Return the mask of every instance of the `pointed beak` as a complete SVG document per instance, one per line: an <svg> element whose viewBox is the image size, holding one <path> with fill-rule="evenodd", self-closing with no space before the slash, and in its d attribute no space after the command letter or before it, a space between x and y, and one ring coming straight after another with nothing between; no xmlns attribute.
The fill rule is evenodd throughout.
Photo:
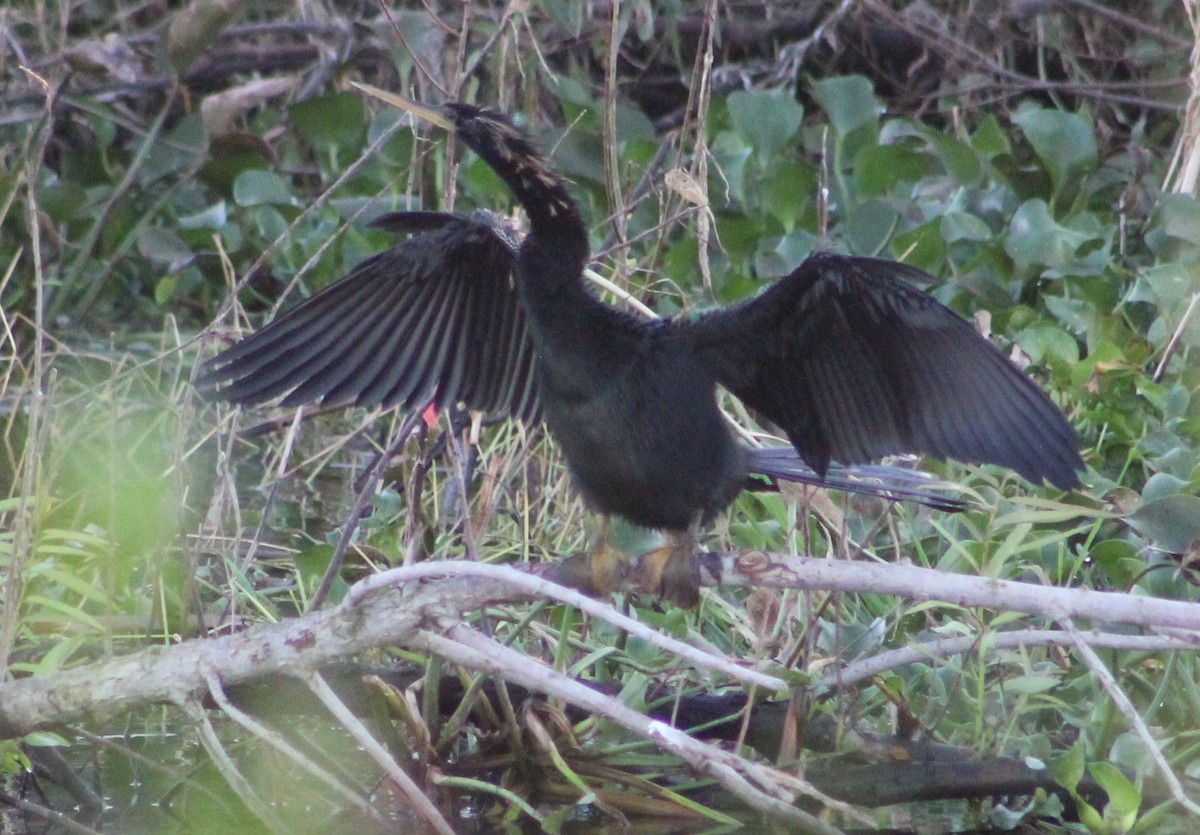
<svg viewBox="0 0 1200 835"><path fill-rule="evenodd" d="M398 95L367 84L351 82L352 86L367 94L418 118L449 131L453 131L455 127L454 123L439 109L414 102Z"/></svg>

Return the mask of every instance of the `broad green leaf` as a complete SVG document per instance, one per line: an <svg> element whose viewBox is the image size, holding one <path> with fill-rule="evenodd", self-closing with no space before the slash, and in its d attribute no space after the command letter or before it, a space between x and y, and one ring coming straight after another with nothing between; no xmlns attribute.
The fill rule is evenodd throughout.
<svg viewBox="0 0 1200 835"><path fill-rule="evenodd" d="M1157 766L1150 751L1141 737L1132 732L1126 732L1119 735L1113 742L1109 749L1108 756L1108 761L1112 763L1119 763L1123 769L1139 776L1145 776L1155 773Z"/></svg>
<svg viewBox="0 0 1200 835"><path fill-rule="evenodd" d="M792 160L781 160L761 183L761 193L764 206L781 225L789 232L796 226L798 220L807 214L806 210L816 199L816 175L811 167Z"/></svg>
<svg viewBox="0 0 1200 835"><path fill-rule="evenodd" d="M1109 539L1096 544L1088 551L1088 557L1106 573L1113 586L1119 589L1127 588L1145 567L1145 562L1140 558L1137 547L1132 543L1125 540Z"/></svg>
<svg viewBox="0 0 1200 835"><path fill-rule="evenodd" d="M803 108L785 88L765 91L741 91L730 94L727 103L733 128L751 145L757 155L759 164L765 167L774 163L774 158L797 134L803 118Z"/></svg>
<svg viewBox="0 0 1200 835"><path fill-rule="evenodd" d="M1162 497L1147 503L1125 517L1125 521L1133 528L1151 541L1156 547L1171 553L1184 553L1200 535L1200 497L1181 494L1176 494Z"/></svg>
<svg viewBox="0 0 1200 835"><path fill-rule="evenodd" d="M1054 358L1070 367L1079 361L1079 348L1075 337L1060 328L1046 324L1023 330L1018 340L1022 348L1028 353L1035 364L1045 364L1049 358Z"/></svg>
<svg viewBox="0 0 1200 835"><path fill-rule="evenodd" d="M75 217L86 208L86 192L79 183L72 181L56 181L42 186L38 189L38 208L45 213L55 222L64 222Z"/></svg>
<svg viewBox="0 0 1200 835"><path fill-rule="evenodd" d="M292 205L293 197L289 184L274 172L258 169L245 170L238 175L233 184L233 196L236 203L244 207L267 204L276 205Z"/></svg>
<svg viewBox="0 0 1200 835"><path fill-rule="evenodd" d="M1193 294L1200 288L1200 262L1193 261L1185 263L1166 263L1141 270L1138 280L1131 292L1131 298L1135 301L1147 301L1159 306L1161 315L1172 318L1180 318L1185 312Z"/></svg>
<svg viewBox="0 0 1200 835"><path fill-rule="evenodd" d="M1013 120L1022 130L1046 170L1050 173L1057 193L1069 179L1096 166L1098 158L1098 148L1093 128L1090 122L1078 114L1050 109L1026 109L1014 115Z"/></svg>
<svg viewBox="0 0 1200 835"><path fill-rule="evenodd" d="M0 775L16 776L26 772L31 772L33 768L32 763L29 758L20 747L19 741L13 739L0 740Z"/></svg>
<svg viewBox="0 0 1200 835"><path fill-rule="evenodd" d="M839 138L843 138L856 129L876 123L884 108L875 96L871 82L862 76L844 76L817 80L812 83L812 94L828 116L831 125Z"/></svg>
<svg viewBox="0 0 1200 835"><path fill-rule="evenodd" d="M170 272L177 272L193 260L195 255L191 248L172 230L164 227L145 226L138 233L138 248L143 257L154 263L162 265Z"/></svg>
<svg viewBox="0 0 1200 835"><path fill-rule="evenodd" d="M362 143L364 132L364 108L363 97L359 93L347 91L318 96L292 105L288 111L290 119L298 134L317 149L326 150L333 148L350 148Z"/></svg>
<svg viewBox="0 0 1200 835"><path fill-rule="evenodd" d="M1011 153L1011 147L1007 136L994 115L990 113L983 118L970 139L971 145L979 154L988 159Z"/></svg>
<svg viewBox="0 0 1200 835"><path fill-rule="evenodd" d="M889 195L900 183L915 183L927 175L930 169L930 158L898 145L868 145L856 155L854 165L854 183L860 197Z"/></svg>
<svg viewBox="0 0 1200 835"><path fill-rule="evenodd" d="M986 241L992 237L992 231L984 221L975 215L964 212L952 211L943 215L940 220L940 233L947 244L959 241Z"/></svg>
<svg viewBox="0 0 1200 835"><path fill-rule="evenodd" d="M875 256L879 254L893 233L899 221L899 212L890 200L875 198L866 201L854 207L848 214L845 225L847 239L853 252L860 255Z"/></svg>
<svg viewBox="0 0 1200 835"><path fill-rule="evenodd" d="M1054 220L1045 201L1038 199L1031 199L1022 205L1013 216L1004 243L1005 251L1018 265L1048 268L1063 268L1074 265L1077 261L1077 254L1083 245L1096 240L1096 235L1062 226Z"/></svg>
<svg viewBox="0 0 1200 835"><path fill-rule="evenodd" d="M1119 831L1126 831L1133 823L1141 803L1141 793L1116 766L1107 762L1097 762L1088 765L1088 771L1109 796L1104 816L1109 817L1110 812L1115 816Z"/></svg>
<svg viewBox="0 0 1200 835"><path fill-rule="evenodd" d="M322 579L334 553L334 546L322 543L313 546L295 555L294 560L305 588L310 595L315 590ZM339 573L330 588L329 597L330 601L335 603L341 600L348 591L349 586Z"/></svg>
<svg viewBox="0 0 1200 835"><path fill-rule="evenodd" d="M976 151L969 145L934 128L921 126L918 131L933 146L947 173L957 184L965 186L976 186L983 180L983 169Z"/></svg>
<svg viewBox="0 0 1200 835"><path fill-rule="evenodd" d="M908 231L896 233L892 239L892 252L895 258L913 266L934 273L941 271L946 257L946 242L941 233L941 221L937 217Z"/></svg>
<svg viewBox="0 0 1200 835"><path fill-rule="evenodd" d="M1074 793L1084 773L1085 763L1085 757L1082 743L1077 741L1070 749L1052 763L1050 769L1055 781L1069 792Z"/></svg>
<svg viewBox="0 0 1200 835"><path fill-rule="evenodd" d="M1187 485L1187 481L1170 474L1160 472L1153 475L1148 479L1143 487L1141 495L1143 504L1165 497L1177 494Z"/></svg>
<svg viewBox="0 0 1200 835"><path fill-rule="evenodd" d="M1160 265L1175 262L1194 263L1198 257L1197 248L1200 243L1200 205L1192 195L1178 194L1159 195L1144 235L1145 244L1158 258Z"/></svg>
<svg viewBox="0 0 1200 835"><path fill-rule="evenodd" d="M225 226L228 221L227 203L223 200L219 200L206 208L192 214L178 217L176 221L181 229L192 230L200 229L207 230L218 230Z"/></svg>
<svg viewBox="0 0 1200 835"><path fill-rule="evenodd" d="M709 146L718 170L713 172L715 176L710 180L709 191L713 199L729 200L739 204L745 204L747 199L746 172L753 149L744 138L734 131L721 131Z"/></svg>

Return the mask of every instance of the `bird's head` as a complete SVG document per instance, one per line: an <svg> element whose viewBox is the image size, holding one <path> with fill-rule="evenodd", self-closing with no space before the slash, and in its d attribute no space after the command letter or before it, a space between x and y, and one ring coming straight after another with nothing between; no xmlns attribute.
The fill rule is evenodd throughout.
<svg viewBox="0 0 1200 835"><path fill-rule="evenodd" d="M506 116L496 111L470 104L452 103L439 106L424 105L369 85L354 83L356 87L369 95L456 135L504 179L527 212L536 228L541 220L550 223L568 223L571 227L582 226L578 218L578 211L568 193L564 182L552 171L546 158L529 137Z"/></svg>

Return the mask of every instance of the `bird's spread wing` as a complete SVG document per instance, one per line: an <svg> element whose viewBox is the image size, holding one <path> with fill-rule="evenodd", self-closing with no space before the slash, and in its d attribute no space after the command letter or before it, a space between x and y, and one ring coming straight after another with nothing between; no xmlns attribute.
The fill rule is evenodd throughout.
<svg viewBox="0 0 1200 835"><path fill-rule="evenodd" d="M1036 484L1045 479L1064 489L1078 485L1081 462L1076 434L1050 398L960 317L907 282L929 278L919 270L889 261L817 252L783 280L749 302L704 316L695 323L698 354L721 384L783 429L805 461L823 474L831 461L854 465L894 453L917 452L974 463L993 463L1011 468Z"/></svg>
<svg viewBox="0 0 1200 835"><path fill-rule="evenodd" d="M206 363L196 384L220 397L241 404L257 404L282 396L281 405L326 404L421 408L432 402L446 406L460 402L491 417L511 416L533 424L539 419L540 409L534 371L535 355L514 282L515 242L502 223L482 213L471 217L436 213L400 213L386 216L375 224L391 230L422 233L358 265L353 271L269 325Z"/></svg>

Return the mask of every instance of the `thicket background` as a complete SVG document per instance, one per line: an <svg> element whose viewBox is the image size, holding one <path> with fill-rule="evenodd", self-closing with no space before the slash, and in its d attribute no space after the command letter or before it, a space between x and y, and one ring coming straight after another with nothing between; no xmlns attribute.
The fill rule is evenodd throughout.
<svg viewBox="0 0 1200 835"><path fill-rule="evenodd" d="M506 187L476 158L409 129L348 86L361 80L433 103L455 97L518 114L569 179L590 223L598 271L662 316L749 297L819 247L904 260L933 274L932 294L969 317L1052 395L1079 430L1089 470L1084 491L1064 496L1001 472L922 462L968 488L979 505L957 516L842 497L745 495L705 541L710 548L916 563L950 572L1193 601L1200 517L1195 306L1200 293L1200 208L1196 202L1197 9L1190 3L759 2L427 2L420 5L33 1L0 8L0 427L0 659L8 679L44 676L147 646L197 639L303 613L355 507L360 475L404 417L347 411L295 422L266 410L248 417L200 400L188 382L198 362L393 242L366 222L397 208L511 209ZM718 590L693 614L640 598L620 602L639 619L669 633L790 674L797 689L787 721L832 716L843 733L831 752L798 754L810 777L854 758L878 764L905 757L847 743L850 732L951 745L978 764L1020 757L1048 763L1069 790L1090 766L1092 815L1045 791L987 789L988 800L929 792L869 814L877 824L931 831L980 827L1192 831L1195 821L1177 804L1117 701L1123 693L1188 791L1199 768L1200 671L1189 651L1103 651L1109 683L1068 647L992 647L1000 632L1054 626L1014 612L866 595ZM500 699L510 715L445 718L446 689L466 673L410 647L360 660L402 671L377 719L443 812L462 829L648 826L681 827L760 819L653 747L563 707ZM0 743L3 801L29 832L54 808L86 831L327 830L362 812L294 774L293 760L248 742L212 703L205 706L231 761L213 761L192 732L195 717L161 706ZM375 567L449 558L536 564L585 548L590 525L551 443L511 427L487 428L476 446L446 417L413 433L369 502L333 597ZM465 621L639 709L699 692L729 693L731 682L559 604L512 604L467 614ZM297 735L367 798L378 777L335 729L275 683L257 711ZM901 665L842 689L818 683L827 670L920 640L970 637L970 651ZM757 727L760 756L785 730ZM267 813L228 782L240 773Z"/></svg>

